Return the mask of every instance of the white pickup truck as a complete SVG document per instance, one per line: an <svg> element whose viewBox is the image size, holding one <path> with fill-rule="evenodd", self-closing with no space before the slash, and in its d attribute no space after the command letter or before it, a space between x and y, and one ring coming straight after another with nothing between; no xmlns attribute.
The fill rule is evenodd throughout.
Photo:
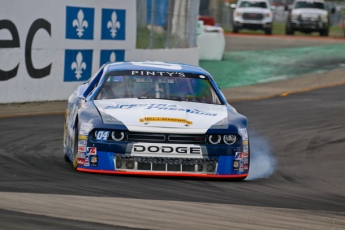
<svg viewBox="0 0 345 230"><path fill-rule="evenodd" d="M286 35L294 35L294 32L296 31L305 32L303 33L319 32L320 36L328 36L329 30L329 16L328 9L327 5L324 0L295 0L292 5L288 6L286 9L288 13L286 25ZM334 7L331 11L331 14L335 12Z"/></svg>
<svg viewBox="0 0 345 230"><path fill-rule="evenodd" d="M236 5L232 3L231 7L234 8L233 17L233 32L237 34L240 29L260 30L264 30L266 34L272 34L273 15L270 4L268 0L239 0Z"/></svg>

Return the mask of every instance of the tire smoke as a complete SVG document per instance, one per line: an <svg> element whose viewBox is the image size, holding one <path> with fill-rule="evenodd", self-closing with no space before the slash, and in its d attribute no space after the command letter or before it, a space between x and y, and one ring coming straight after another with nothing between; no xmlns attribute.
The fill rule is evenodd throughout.
<svg viewBox="0 0 345 230"><path fill-rule="evenodd" d="M261 178L267 178L272 175L275 169L276 163L275 159L271 153L271 149L269 143L263 138L257 135L250 134L250 163L249 174L246 180L255 180Z"/></svg>

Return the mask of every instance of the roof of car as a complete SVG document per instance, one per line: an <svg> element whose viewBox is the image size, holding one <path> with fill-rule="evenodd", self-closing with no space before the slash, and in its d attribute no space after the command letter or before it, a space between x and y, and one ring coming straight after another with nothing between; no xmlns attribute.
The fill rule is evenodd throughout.
<svg viewBox="0 0 345 230"><path fill-rule="evenodd" d="M108 71L127 70L142 70L157 71L178 72L186 72L196 74L203 74L210 75L209 73L200 67L196 66L178 63L161 62L155 61L146 61L142 62L132 61L126 61L124 62L120 62L108 63Z"/></svg>
<svg viewBox="0 0 345 230"><path fill-rule="evenodd" d="M237 2L244 2L242 1L251 2L270 2L267 0L240 0Z"/></svg>

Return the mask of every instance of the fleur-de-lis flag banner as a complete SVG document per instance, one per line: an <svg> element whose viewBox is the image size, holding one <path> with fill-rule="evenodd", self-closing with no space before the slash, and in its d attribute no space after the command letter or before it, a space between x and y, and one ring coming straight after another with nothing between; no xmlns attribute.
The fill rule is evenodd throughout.
<svg viewBox="0 0 345 230"><path fill-rule="evenodd" d="M126 12L125 10L111 9L102 9L102 26L101 39L118 40L125 40L125 22Z"/></svg>
<svg viewBox="0 0 345 230"><path fill-rule="evenodd" d="M99 36L101 40L107 40L122 41L126 40L126 9L118 9L102 8L101 13L101 18L100 35L95 35L94 23L95 19L95 9L93 8L84 7L66 6L66 39L80 40L80 47L84 40L93 40L94 38ZM64 82L80 81L84 81L90 78L92 71L93 52L90 50L67 49L65 52ZM124 61L125 54L125 50L107 50L102 49L99 56L100 66L107 62Z"/></svg>
<svg viewBox="0 0 345 230"><path fill-rule="evenodd" d="M123 50L101 50L100 55L100 66L101 66L106 63L111 62L115 62L124 61L125 59L125 51Z"/></svg>
<svg viewBox="0 0 345 230"><path fill-rule="evenodd" d="M93 8L77 7L73 7L67 6L66 9L66 38L69 39L86 39L91 40L93 39L94 27L94 10Z"/></svg>
<svg viewBox="0 0 345 230"><path fill-rule="evenodd" d="M64 80L65 82L72 81L86 81L90 78L91 74L92 64L92 60L93 50L65 50L65 63Z"/></svg>

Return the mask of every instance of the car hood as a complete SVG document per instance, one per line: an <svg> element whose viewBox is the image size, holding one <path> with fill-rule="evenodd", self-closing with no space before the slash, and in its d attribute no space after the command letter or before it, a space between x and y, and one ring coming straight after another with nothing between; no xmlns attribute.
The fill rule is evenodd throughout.
<svg viewBox="0 0 345 230"><path fill-rule="evenodd" d="M122 124L126 126L129 131L136 132L157 132L180 133L193 133L204 134L212 126L218 126L228 127L228 114L226 105L217 105L191 102L151 99L115 99L111 100L95 100L94 103L101 115L104 124Z"/></svg>
<svg viewBox="0 0 345 230"><path fill-rule="evenodd" d="M319 9L307 8L303 8L299 9L293 9L292 13L297 14L312 14L323 15L327 14L327 11Z"/></svg>

